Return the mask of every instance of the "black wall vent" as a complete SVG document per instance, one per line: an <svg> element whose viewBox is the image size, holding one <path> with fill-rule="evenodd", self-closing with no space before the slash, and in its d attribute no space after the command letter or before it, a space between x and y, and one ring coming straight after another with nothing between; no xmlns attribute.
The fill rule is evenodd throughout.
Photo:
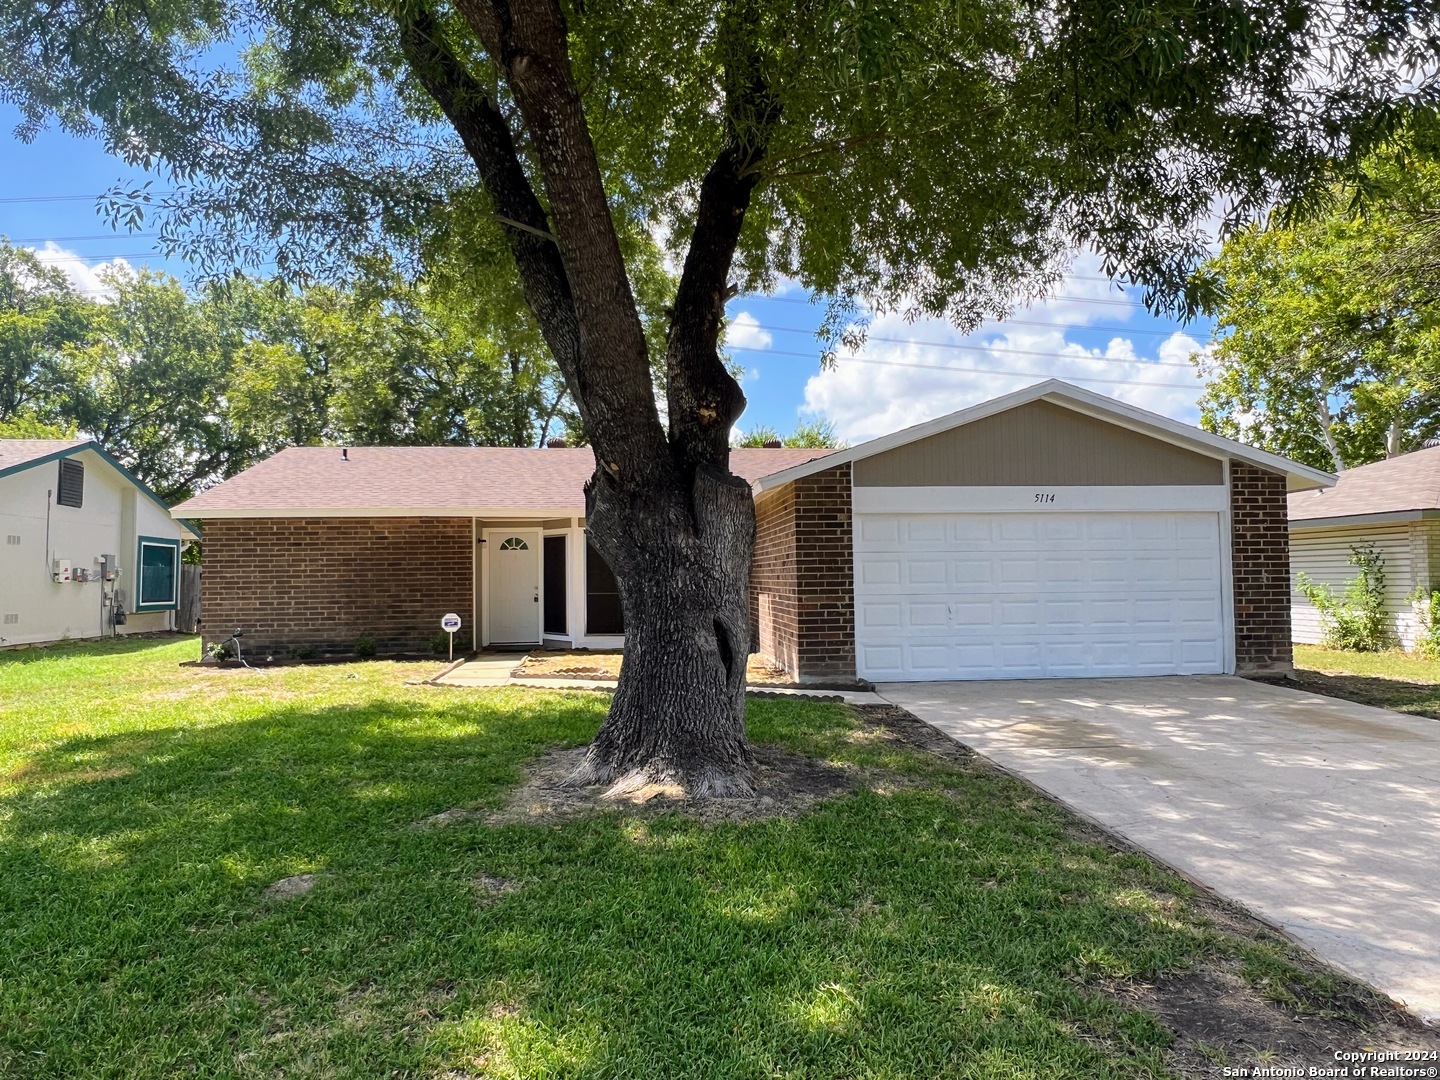
<svg viewBox="0 0 1440 1080"><path fill-rule="evenodd" d="M79 508L83 506L84 475L84 467L82 463L68 459L59 461L59 475L56 505Z"/></svg>

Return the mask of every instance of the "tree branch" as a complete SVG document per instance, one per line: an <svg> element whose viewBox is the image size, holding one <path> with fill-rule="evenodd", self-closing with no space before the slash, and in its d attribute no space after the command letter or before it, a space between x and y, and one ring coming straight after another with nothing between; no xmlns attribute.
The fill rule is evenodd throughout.
<svg viewBox="0 0 1440 1080"><path fill-rule="evenodd" d="M737 56L725 69L725 135L721 149L702 182L696 219L673 309L667 341L666 367L671 441L684 468L691 472L703 464L728 465L730 429L747 404L743 392L720 360L717 343L729 294L728 279L746 213L763 174L754 166L764 158L770 136L779 120L780 108L761 72L760 59L747 41L740 46L741 20L732 13L724 30L737 39Z"/></svg>
<svg viewBox="0 0 1440 1080"><path fill-rule="evenodd" d="M525 295L558 366L572 387L583 388L578 320L566 273L547 217L522 166L508 124L479 81L475 79L442 40L431 10L421 4L399 23L402 48L417 78L446 115L476 166L506 233Z"/></svg>
<svg viewBox="0 0 1440 1080"><path fill-rule="evenodd" d="M577 314L580 370L589 380L575 385L575 398L605 476L622 486L634 481L641 489L674 474L653 396L647 345L613 221L597 157L570 62L567 26L558 0L457 0L457 7L503 75L519 109L554 220L553 233Z"/></svg>

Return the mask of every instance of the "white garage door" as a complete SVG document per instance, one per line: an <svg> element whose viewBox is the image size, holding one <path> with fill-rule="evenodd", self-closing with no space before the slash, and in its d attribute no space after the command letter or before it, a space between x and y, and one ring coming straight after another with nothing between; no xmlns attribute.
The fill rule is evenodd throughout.
<svg viewBox="0 0 1440 1080"><path fill-rule="evenodd" d="M876 681L1050 677L1088 677L1220 673L1224 664L1219 515L1213 512L1091 512L1083 513L863 514L857 517L856 617L858 674Z"/></svg>

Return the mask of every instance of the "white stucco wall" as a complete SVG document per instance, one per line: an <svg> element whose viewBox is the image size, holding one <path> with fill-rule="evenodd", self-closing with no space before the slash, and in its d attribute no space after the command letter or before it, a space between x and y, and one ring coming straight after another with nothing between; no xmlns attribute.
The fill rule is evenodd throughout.
<svg viewBox="0 0 1440 1080"><path fill-rule="evenodd" d="M98 574L100 555L113 555L122 572L117 589L125 611L133 612L139 535L179 540L180 524L97 454L87 450L73 456L85 466L83 505L78 508L54 505L59 465L52 461L0 478L0 646L97 637L114 631L102 622L102 582L53 582L51 575L52 559L63 559ZM121 634L163 630L174 626L174 612L129 613ZM50 495L47 545L47 491Z"/></svg>

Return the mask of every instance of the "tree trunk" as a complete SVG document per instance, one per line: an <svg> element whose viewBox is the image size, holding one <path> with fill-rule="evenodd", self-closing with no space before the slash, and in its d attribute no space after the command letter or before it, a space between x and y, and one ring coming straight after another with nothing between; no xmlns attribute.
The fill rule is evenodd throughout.
<svg viewBox="0 0 1440 1080"><path fill-rule="evenodd" d="M750 650L748 585L756 519L749 485L729 473L728 434L744 407L744 395L719 358L718 338L729 288L727 279L769 136L780 114L763 76L767 59L746 43L755 12L726 12L720 30L734 46L724 68L723 137L715 160L701 184L691 242L672 310L666 359L669 431L662 427L655 405L647 345L569 55L564 11L558 0L457 0L456 8L473 30L512 95L526 138L513 138L507 117L450 47L424 2L401 15L401 38L415 73L450 120L473 159L507 234L529 305L558 364L596 455L596 470L586 490L588 537L617 577L625 619L626 650L613 707L574 781L610 783L615 793L674 786L693 796L753 794L751 755L744 731L744 671ZM518 153L523 144L547 198L543 208Z"/></svg>
<svg viewBox="0 0 1440 1080"><path fill-rule="evenodd" d="M572 783L610 783L612 795L677 789L693 797L753 795L752 757L744 726L746 663L751 650L748 585L756 522L749 484L723 470L701 466L687 500L677 491L660 491L639 500L620 493L602 471L587 485L587 535L615 574L621 590L627 640L618 686L608 716Z"/></svg>

